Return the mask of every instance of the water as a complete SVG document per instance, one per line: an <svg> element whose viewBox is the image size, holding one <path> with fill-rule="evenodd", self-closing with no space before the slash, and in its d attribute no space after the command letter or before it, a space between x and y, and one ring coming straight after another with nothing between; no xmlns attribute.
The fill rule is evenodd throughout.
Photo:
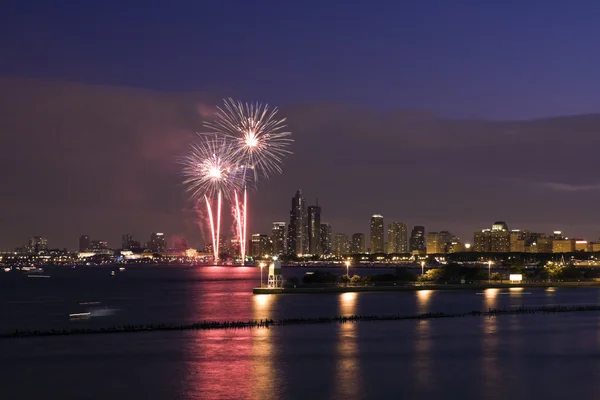
<svg viewBox="0 0 600 400"><path fill-rule="evenodd" d="M267 329L169 332L38 338L0 341L0 392L3 399L55 398L70 399L140 398L151 399L275 399L451 398L462 399L596 398L600 387L600 312L413 321L363 322L354 324L300 325ZM412 314L430 311L454 312L508 307L600 303L600 290L595 288L502 290L470 291L437 291L300 295L251 295L251 288L261 283L258 268L188 267L153 268L131 267L111 278L109 268L50 270L51 279L32 279L16 273L0 274L0 330L115 326L130 323L171 323L220 320L384 314L391 313ZM99 316L84 320L69 320L69 314L91 309L104 311ZM302 270L284 270L284 274L303 274ZM79 305L83 302L100 302L94 305Z"/></svg>

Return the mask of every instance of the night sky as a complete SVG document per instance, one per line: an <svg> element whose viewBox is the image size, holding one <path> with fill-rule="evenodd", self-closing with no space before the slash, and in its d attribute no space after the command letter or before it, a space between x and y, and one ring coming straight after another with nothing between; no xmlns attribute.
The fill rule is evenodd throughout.
<svg viewBox="0 0 600 400"><path fill-rule="evenodd" d="M146 242L152 230L186 236L194 246L200 243L200 228L179 183L177 159L223 96L265 101L280 106L295 137L294 154L285 162L284 175L272 178L251 196L251 232L269 232L272 220L289 220L290 200L297 188L323 206L323 220L332 224L334 232L367 232L371 213L382 213L386 220L425 225L428 231L447 229L472 243L472 232L504 219L513 228L548 232L561 228L569 237L600 238L600 183L596 161L600 138L600 54L598 50L600 1L355 1L188 1L50 2L9 0L0 13L0 138L2 181L0 192L0 250L24 244L29 235L48 236L51 246L75 248L79 234L88 234L119 248L120 235L127 232Z"/></svg>

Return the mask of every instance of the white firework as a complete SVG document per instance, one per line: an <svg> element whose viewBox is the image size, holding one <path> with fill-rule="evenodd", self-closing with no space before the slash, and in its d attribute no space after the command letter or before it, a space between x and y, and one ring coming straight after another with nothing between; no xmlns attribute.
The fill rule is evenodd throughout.
<svg viewBox="0 0 600 400"><path fill-rule="evenodd" d="M276 119L277 108L270 109L268 104L256 103L243 103L230 98L224 100L223 108L219 107L214 120L203 125L210 130L207 134L225 137L232 145L235 157L246 175L247 171L251 169L254 182L258 181L259 176L266 178L275 173L282 173L282 163L284 158L292 152L287 148L292 144L291 132L286 131L285 119Z"/></svg>

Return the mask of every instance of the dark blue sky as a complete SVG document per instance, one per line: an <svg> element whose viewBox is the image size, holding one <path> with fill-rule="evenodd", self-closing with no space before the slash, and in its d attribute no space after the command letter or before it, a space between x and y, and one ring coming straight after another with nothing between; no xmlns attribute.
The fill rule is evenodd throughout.
<svg viewBox="0 0 600 400"><path fill-rule="evenodd" d="M384 109L403 108L429 109L450 116L474 116L500 118L518 118L596 112L600 103L600 53L597 46L600 35L600 2L591 0L565 1L542 0L512 1L459 0L379 1L96 1L23 1L4 2L0 16L0 76L45 78L148 88L166 91L203 91L280 104L308 103L337 101Z"/></svg>

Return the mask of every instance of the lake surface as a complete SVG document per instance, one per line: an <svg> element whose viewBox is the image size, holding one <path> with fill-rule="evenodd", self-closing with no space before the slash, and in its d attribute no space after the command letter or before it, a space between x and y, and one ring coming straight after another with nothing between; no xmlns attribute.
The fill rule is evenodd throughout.
<svg viewBox="0 0 600 400"><path fill-rule="evenodd" d="M470 317L457 319L286 326L267 329L165 332L0 340L0 399L60 398L69 399L143 398L148 399L398 399L424 399L437 398L464 399L597 398L600 391L600 312L539 315L512 315L495 318ZM0 330L101 327L129 324L195 322L205 320L237 320L348 315L415 314L430 311L456 312L522 306L600 304L599 288L575 288L467 291L421 291L417 292L272 295L252 295L251 288L260 284L259 268L195 267L130 267L111 278L112 268L101 268L47 269L50 279L33 279L16 272L0 274ZM92 311L91 319L70 320L69 313ZM284 275L301 275L307 270L283 268Z"/></svg>

